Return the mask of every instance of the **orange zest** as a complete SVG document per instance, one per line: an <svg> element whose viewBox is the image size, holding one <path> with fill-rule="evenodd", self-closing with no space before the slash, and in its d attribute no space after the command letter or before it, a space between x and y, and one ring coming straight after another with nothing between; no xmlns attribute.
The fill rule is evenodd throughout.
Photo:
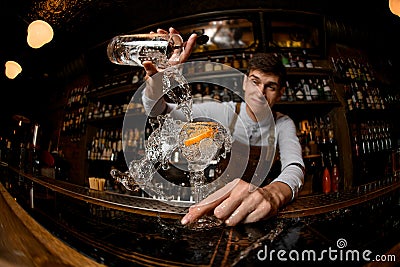
<svg viewBox="0 0 400 267"><path fill-rule="evenodd" d="M184 141L184 145L187 146L189 146L201 141L202 140L206 138L212 137L214 134L214 130L211 128L207 128L206 130L193 137L189 138Z"/></svg>

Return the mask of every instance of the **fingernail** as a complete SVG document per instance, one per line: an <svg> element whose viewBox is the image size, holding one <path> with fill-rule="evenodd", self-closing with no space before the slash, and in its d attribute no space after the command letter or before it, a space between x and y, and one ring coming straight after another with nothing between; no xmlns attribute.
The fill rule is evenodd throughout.
<svg viewBox="0 0 400 267"><path fill-rule="evenodd" d="M181 223L181 224L185 225L185 224L189 223L191 216L190 215L186 215L182 218Z"/></svg>

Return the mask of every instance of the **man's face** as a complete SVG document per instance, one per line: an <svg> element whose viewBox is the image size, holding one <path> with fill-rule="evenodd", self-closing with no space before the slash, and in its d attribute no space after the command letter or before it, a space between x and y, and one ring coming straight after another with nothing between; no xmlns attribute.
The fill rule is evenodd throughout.
<svg viewBox="0 0 400 267"><path fill-rule="evenodd" d="M258 70L252 70L245 79L243 87L245 93L244 97L247 104L250 108L250 112L255 116L256 116L258 120L266 116L262 114L268 109L268 104L271 109L275 103L279 101L285 89L279 85L279 77L274 75L270 73L265 73Z"/></svg>

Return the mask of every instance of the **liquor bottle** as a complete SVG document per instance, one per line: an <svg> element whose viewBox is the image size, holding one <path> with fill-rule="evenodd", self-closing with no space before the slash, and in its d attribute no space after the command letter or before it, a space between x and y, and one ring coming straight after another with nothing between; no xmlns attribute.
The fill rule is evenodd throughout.
<svg viewBox="0 0 400 267"><path fill-rule="evenodd" d="M213 69L215 70L213 71L218 71L222 70L222 63L221 65L220 60L218 57L215 62L217 64L212 64L214 65Z"/></svg>
<svg viewBox="0 0 400 267"><path fill-rule="evenodd" d="M284 55L286 54L282 54L281 57L282 64L286 67L290 67L290 65L289 58Z"/></svg>
<svg viewBox="0 0 400 267"><path fill-rule="evenodd" d="M303 79L301 79L301 86L303 87L303 91L305 95L305 99L308 101L311 101L312 99L310 88L310 85Z"/></svg>
<svg viewBox="0 0 400 267"><path fill-rule="evenodd" d="M338 167L335 163L332 168L331 185L331 191L334 192L338 192L339 190L339 185L340 179L339 174Z"/></svg>
<svg viewBox="0 0 400 267"><path fill-rule="evenodd" d="M202 91L201 83L197 83L195 89L193 93L193 102L195 103L199 103L203 102L203 98Z"/></svg>
<svg viewBox="0 0 400 267"><path fill-rule="evenodd" d="M338 162L339 158L338 146L336 138L334 137L334 133L333 129L329 129L328 131L328 135L329 157L329 162L330 166L332 166Z"/></svg>
<svg viewBox="0 0 400 267"><path fill-rule="evenodd" d="M317 88L317 84L312 81L312 79L309 79L310 95L311 93L312 100L318 100L319 98L319 93Z"/></svg>
<svg viewBox="0 0 400 267"><path fill-rule="evenodd" d="M208 56L207 62L206 62L204 66L204 70L205 72L209 72L213 71L213 65L211 60L211 56Z"/></svg>
<svg viewBox="0 0 400 267"><path fill-rule="evenodd" d="M233 86L232 99L234 102L242 102L241 93L241 88L239 87L239 83L237 78L234 78L233 82Z"/></svg>
<svg viewBox="0 0 400 267"><path fill-rule="evenodd" d="M213 99L218 101L222 101L221 98L220 91L218 85L214 85L214 90L213 88L212 95Z"/></svg>
<svg viewBox="0 0 400 267"><path fill-rule="evenodd" d="M241 63L237 56L235 54L233 57L232 67L238 69L241 67Z"/></svg>
<svg viewBox="0 0 400 267"><path fill-rule="evenodd" d="M314 68L314 67L313 63L306 50L303 50L303 54L305 63L305 67L308 68Z"/></svg>
<svg viewBox="0 0 400 267"><path fill-rule="evenodd" d="M296 57L297 66L300 68L304 68L305 66L305 64L304 59L299 56Z"/></svg>
<svg viewBox="0 0 400 267"><path fill-rule="evenodd" d="M204 94L202 96L202 102L212 101L212 96L210 90L210 88L208 84L205 85Z"/></svg>
<svg viewBox="0 0 400 267"><path fill-rule="evenodd" d="M188 63L187 66L187 73L190 74L194 74L195 72L195 63L196 62L192 61Z"/></svg>
<svg viewBox="0 0 400 267"><path fill-rule="evenodd" d="M327 194L331 192L331 178L329 170L327 166L326 165L323 172L322 181L322 190L324 194Z"/></svg>
<svg viewBox="0 0 400 267"><path fill-rule="evenodd" d="M373 101L372 97L369 93L368 89L368 85L366 82L365 84L361 86L361 90L363 95L363 99L365 100L365 108L368 109L373 109Z"/></svg>
<svg viewBox="0 0 400 267"><path fill-rule="evenodd" d="M303 101L305 99L305 95L302 84L299 81L296 86L294 88L294 93L296 101Z"/></svg>
<svg viewBox="0 0 400 267"><path fill-rule="evenodd" d="M325 100L329 100L328 101L332 100L333 97L331 89L326 79L324 79L322 80L323 84L323 90L325 98Z"/></svg>
<svg viewBox="0 0 400 267"><path fill-rule="evenodd" d="M353 104L354 109L360 109L360 101L358 101L356 88L353 83L350 83L350 87L352 95L351 97Z"/></svg>
<svg viewBox="0 0 400 267"><path fill-rule="evenodd" d="M360 156L360 145L358 139L359 138L357 134L358 133L353 133L353 148L352 146L353 155L355 158L359 158Z"/></svg>
<svg viewBox="0 0 400 267"><path fill-rule="evenodd" d="M227 88L224 88L222 93L222 97L221 98L222 102L228 102L232 100L232 98L230 92Z"/></svg>
<svg viewBox="0 0 400 267"><path fill-rule="evenodd" d="M289 82L290 81L286 81L286 89L287 101L291 101L290 102L295 100L295 98L294 91Z"/></svg>
<svg viewBox="0 0 400 267"><path fill-rule="evenodd" d="M248 61L245 53L242 53L241 68L246 70L248 66Z"/></svg>
<svg viewBox="0 0 400 267"><path fill-rule="evenodd" d="M291 53L290 51L288 54L289 59L290 67L298 67L297 63L295 59Z"/></svg>
<svg viewBox="0 0 400 267"><path fill-rule="evenodd" d="M120 159L124 159L123 149L122 136L122 130L118 130L117 137L117 149L116 147L117 153L117 160ZM148 128L146 128L146 130L151 130Z"/></svg>
<svg viewBox="0 0 400 267"><path fill-rule="evenodd" d="M322 84L322 82L317 78L316 77L315 83L314 85L318 93L318 99L321 100L325 100L325 96L324 91Z"/></svg>
<svg viewBox="0 0 400 267"><path fill-rule="evenodd" d="M357 100L359 108L363 110L364 108L365 110L365 105L364 96L357 82L354 82L354 87L356 92Z"/></svg>
<svg viewBox="0 0 400 267"><path fill-rule="evenodd" d="M317 146L317 151L319 151L321 144L321 131L319 123L317 117L316 118L315 116L313 125L314 139Z"/></svg>
<svg viewBox="0 0 400 267"><path fill-rule="evenodd" d="M232 67L232 63L228 56L225 56L224 58L224 62L222 63L226 66L222 66L225 67L222 69L230 69Z"/></svg>

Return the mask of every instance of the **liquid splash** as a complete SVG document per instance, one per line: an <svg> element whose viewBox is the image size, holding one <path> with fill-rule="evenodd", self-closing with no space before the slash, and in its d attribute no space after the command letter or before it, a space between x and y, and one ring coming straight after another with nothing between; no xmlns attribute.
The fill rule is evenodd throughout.
<svg viewBox="0 0 400 267"><path fill-rule="evenodd" d="M232 146L232 138L224 126L216 122L193 122L192 105L193 104L191 90L187 81L180 71L179 66L171 66L163 71L162 78L163 93L169 97L178 107L186 117L187 122L173 119L169 114L157 116L157 123L151 122L153 129L146 143L144 157L138 160L133 160L129 165L129 169L125 174L113 169L111 174L115 180L119 182L128 190L136 190L139 188L156 195L160 198L166 200L172 200L177 192L166 192L168 191L159 180L155 179L156 172L161 168L165 170L169 168L170 160L173 152L177 150L181 153L188 162L189 180L192 189L191 193L195 202L199 202L211 193L210 187L204 186L206 182L204 174L204 170L213 160L217 160L221 157L226 157ZM188 133L202 127L213 128L213 134L191 145L185 145L185 140L189 138Z"/></svg>

